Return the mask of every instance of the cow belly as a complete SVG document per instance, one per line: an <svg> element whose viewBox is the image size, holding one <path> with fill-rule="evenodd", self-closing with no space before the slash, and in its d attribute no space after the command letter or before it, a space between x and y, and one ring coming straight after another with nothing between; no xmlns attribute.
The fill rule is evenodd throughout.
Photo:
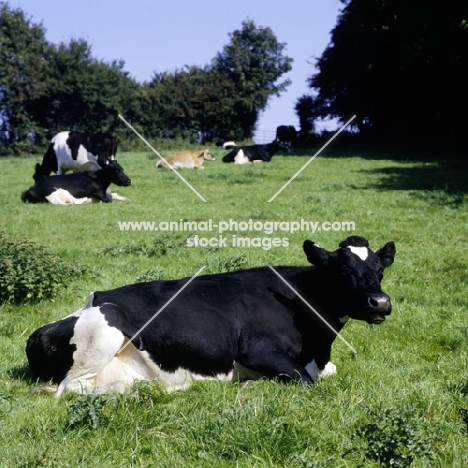
<svg viewBox="0 0 468 468"><path fill-rule="evenodd" d="M78 376L72 371L70 375L75 374L73 378L68 377L60 384L57 397L65 392L88 393L104 393L109 392L124 393L130 390L136 381L154 381L161 386L168 392L188 389L194 381L211 380L223 382L231 382L249 380L255 380L265 377L263 373L247 368L235 362L231 371L210 376L198 374L182 368L169 372L162 369L152 361L147 352L138 350L131 343L120 353L115 355L102 369L97 372L86 373L85 369L81 369L85 374Z"/></svg>
<svg viewBox="0 0 468 468"><path fill-rule="evenodd" d="M195 167L193 161L189 160L173 160L175 161L170 161L169 164L171 164L174 169L187 168L193 169Z"/></svg>
<svg viewBox="0 0 468 468"><path fill-rule="evenodd" d="M58 166L58 170L57 174L62 174L70 171L77 172L92 171L100 169L100 167L97 162L97 157L91 153L88 153L87 149L82 145L79 146L77 153L77 159L73 159L71 150L68 145L56 145L55 149L57 156Z"/></svg>
<svg viewBox="0 0 468 468"><path fill-rule="evenodd" d="M265 376L265 374L245 367L234 361L232 370L227 373L221 373L211 376L203 375L191 372L185 369L180 368L173 372L166 372L159 369L158 374L157 381L166 391L170 392L178 390L187 390L193 381L212 380L224 382L234 382L248 380L257 380Z"/></svg>
<svg viewBox="0 0 468 468"><path fill-rule="evenodd" d="M80 162L76 161L70 159L69 161L65 162L60 166L59 170L58 175L63 174L69 171L76 172L96 171L100 169L100 166L96 162L92 161L87 161L82 164Z"/></svg>

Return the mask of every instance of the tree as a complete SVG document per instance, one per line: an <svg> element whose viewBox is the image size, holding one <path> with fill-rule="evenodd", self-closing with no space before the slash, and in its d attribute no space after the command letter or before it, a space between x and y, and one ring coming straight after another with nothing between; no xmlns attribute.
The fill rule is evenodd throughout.
<svg viewBox="0 0 468 468"><path fill-rule="evenodd" d="M291 69L291 59L284 55L285 44L279 43L270 28L257 28L252 21L243 21L241 29L230 34L231 42L213 59L212 63L203 67L187 66L173 73L156 73L149 83L139 84L125 72L123 61L114 61L109 64L95 59L87 42L81 39L71 40L69 44L52 45L46 42L43 26L31 24L20 10L12 10L1 2L0 19L0 56L3 65L0 71L0 135L9 137L7 144L22 143L33 135L37 143L44 143L58 131L66 129L82 131L114 130L122 125L117 116L120 112L148 136L159 137L163 134L175 137L188 137L197 132L210 139L216 136L228 136L238 140L251 137L260 111L266 107L270 96L281 94L289 84L289 80L279 81L280 77ZM122 129L123 135L134 135L126 129Z"/></svg>
<svg viewBox="0 0 468 468"><path fill-rule="evenodd" d="M291 70L292 59L283 55L286 45L279 42L270 28L258 28L253 21L247 20L242 23L242 28L230 34L231 41L215 58L212 65L213 71L234 85L232 89L235 99L234 107L235 123L240 126L244 137L250 137L254 129L260 111L266 108L269 97L273 95L279 96L290 84L289 78L277 84L281 76Z"/></svg>
<svg viewBox="0 0 468 468"><path fill-rule="evenodd" d="M297 101L295 107L295 112L298 117L300 126L299 137L302 142L307 141L314 132L315 125L314 122L316 119L320 118L320 110L315 107L316 101L313 96L309 95L302 95Z"/></svg>
<svg viewBox="0 0 468 468"><path fill-rule="evenodd" d="M119 112L126 111L130 115L133 103L127 97L137 95L139 86L128 75L123 69L124 65L123 61L115 61L110 64L95 60L92 56L91 47L83 40L72 40L68 46L62 43L58 47L53 49L48 71L50 77L48 86L40 97L30 104L32 114L37 122L50 133L65 129L102 131L111 130L117 125L117 116Z"/></svg>
<svg viewBox="0 0 468 468"><path fill-rule="evenodd" d="M317 62L318 73L309 78L309 85L316 92L315 107L321 109L322 117L336 117L344 121L350 114L357 114L356 122L360 130L378 137L412 140L433 139L448 141L462 135L468 122L468 95L466 85L468 81L468 5L465 0L434 1L429 3L424 0L342 0L345 6L331 35L331 42Z"/></svg>
<svg viewBox="0 0 468 468"><path fill-rule="evenodd" d="M264 109L271 95L279 95L289 86L289 79L277 84L279 77L290 70L292 59L283 56L284 44L279 44L275 36L269 28L258 29L253 22L247 21L242 24L242 29L231 33L231 43L224 47L223 52L217 54L210 65L203 67L187 66L172 73L156 73L150 83L146 85L149 100L144 127L150 129L150 133L156 137L159 130L155 126L174 137L181 136L186 137L198 131L206 138L221 136L238 140L251 137L260 111Z"/></svg>
<svg viewBox="0 0 468 468"><path fill-rule="evenodd" d="M7 145L16 149L17 145L34 138L35 143L44 143L57 131L67 129L87 131L114 130L120 123L116 115L122 111L129 119L142 114L142 88L123 69L124 65L123 61L115 61L109 64L94 59L89 45L83 40L73 40L67 45L62 43L58 46L47 43L42 25L32 25L21 10L12 10L2 3L0 7L0 57L2 65L0 72L0 134Z"/></svg>
<svg viewBox="0 0 468 468"><path fill-rule="evenodd" d="M42 25L31 24L22 11L10 9L7 4L0 3L0 61L2 65L0 69L0 132L9 145L25 140L30 132L35 130L35 124L31 119L28 108L28 103L39 97L47 86L47 69L49 61L50 46L45 39L45 33Z"/></svg>

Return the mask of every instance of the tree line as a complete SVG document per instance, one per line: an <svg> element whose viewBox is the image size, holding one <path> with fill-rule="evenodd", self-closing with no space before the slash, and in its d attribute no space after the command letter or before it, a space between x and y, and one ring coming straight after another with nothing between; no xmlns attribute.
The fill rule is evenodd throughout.
<svg viewBox="0 0 468 468"><path fill-rule="evenodd" d="M407 142L415 146L434 145L468 152L466 133L468 121L468 1L461 0L340 0L344 5L335 27L331 33L331 41L317 62L317 72L308 79L310 92L300 97L296 103L296 111L300 119L302 131L308 133L319 117L336 118L343 122L356 115L354 124L362 139L383 142Z"/></svg>
<svg viewBox="0 0 468 468"><path fill-rule="evenodd" d="M27 144L44 144L56 131L64 129L103 131L119 129L119 136L133 136L117 117L119 112L148 138L188 138L195 133L203 139L226 138L240 140L251 137L261 111L265 109L271 95L281 96L291 82L281 77L292 68L292 58L285 55L285 44L279 42L270 27L260 28L251 20L244 21L240 28L229 35L230 41L206 66L188 65L173 72L156 72L148 82L139 83L125 70L123 61L104 62L94 58L90 47L85 40L79 39L57 45L47 42L43 25L33 24L22 11L0 2L0 146L12 148ZM308 77L308 91L297 99L294 110L300 121L299 135L303 143L315 138L316 123L321 119L334 118L343 123L356 114L352 129L362 140L387 144L409 143L415 146L426 144L457 148L468 153L468 143L464 133L468 123L468 2L464 0L341 0L343 7L330 36L330 43L315 63L317 72Z"/></svg>
<svg viewBox="0 0 468 468"><path fill-rule="evenodd" d="M11 9L6 3L0 3L0 59L3 65L0 71L0 137L4 147L20 150L25 145L43 145L59 130L70 129L81 131L115 131L118 127L120 136L132 137L131 131L124 129L118 115L122 115L147 138L188 138L196 133L198 139L230 138L240 140L251 137L260 113L266 106L271 95L279 96L290 83L289 79L281 81L281 76L291 70L292 59L284 54L285 44L280 43L270 28L260 28L251 20L244 21L239 29L230 33L230 42L205 66L185 66L173 72L156 72L148 82L139 83L125 70L123 61L104 62L93 57L91 48L85 40L73 39L69 43L56 45L48 42L42 25L32 23L21 9Z"/></svg>

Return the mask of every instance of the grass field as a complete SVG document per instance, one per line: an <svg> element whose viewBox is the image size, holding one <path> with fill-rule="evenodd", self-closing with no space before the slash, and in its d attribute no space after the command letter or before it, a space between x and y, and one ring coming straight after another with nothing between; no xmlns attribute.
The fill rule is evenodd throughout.
<svg viewBox="0 0 468 468"><path fill-rule="evenodd" d="M317 157L281 194L267 202L315 152L275 156L271 163L246 166L225 165L219 160L205 163L205 171L180 171L183 176L206 200L206 204L170 171L156 170L153 153L123 153L117 157L132 181L131 187L115 189L131 201L77 206L27 205L20 202L20 193L31 185L35 158L1 158L0 228L15 240L27 237L61 259L75 265L82 271L51 299L32 304L0 305L0 467L268 467L348 467L407 466L468 467L468 226L467 165L446 159L409 159L406 154L334 150ZM310 386L263 381L246 384L195 383L189 391L166 394L155 383L139 383L129 395L86 396L68 395L60 399L31 392L36 383L29 372L24 349L28 336L42 324L62 317L83 306L90 292L150 279L169 279L192 275L203 265L209 273L261 265L307 265L301 244L308 237L329 250L335 250L339 242L351 234L365 236L374 250L393 239L397 248L396 260L383 279L383 290L391 296L395 308L385 323L377 327L351 320L342 334L357 350L356 356L338 339L331 355L339 373ZM297 222L304 220L318 222L316 233L278 231L272 233L229 230L223 233L226 247L188 247L188 237L220 238L217 231L121 230L118 222L244 222L253 221ZM256 238L254 246L265 238L282 238L282 247L233 247L236 237ZM355 231L333 230L342 222L354 223Z"/></svg>

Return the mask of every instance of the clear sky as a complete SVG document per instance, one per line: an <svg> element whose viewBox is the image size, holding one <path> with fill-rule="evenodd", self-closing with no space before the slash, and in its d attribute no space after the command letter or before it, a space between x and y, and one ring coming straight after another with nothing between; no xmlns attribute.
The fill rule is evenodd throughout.
<svg viewBox="0 0 468 468"><path fill-rule="evenodd" d="M141 82L150 80L154 72L173 71L187 65L205 66L230 41L229 33L241 28L243 20L252 19L258 27L271 27L279 42L286 44L285 54L294 59L291 72L281 78L288 77L292 82L288 90L278 98L272 97L257 126L257 130L274 131L278 125L295 125L298 129L298 122L294 112L294 105L298 97L308 92L306 78L315 72L314 64L330 41L330 33L336 23L343 4L337 0L146 0L6 0L11 8L20 8L34 24L42 23L46 31L46 39L53 43L69 43L70 39L85 39L92 48L93 57L107 61L122 59L125 63L125 69L132 77Z"/></svg>

